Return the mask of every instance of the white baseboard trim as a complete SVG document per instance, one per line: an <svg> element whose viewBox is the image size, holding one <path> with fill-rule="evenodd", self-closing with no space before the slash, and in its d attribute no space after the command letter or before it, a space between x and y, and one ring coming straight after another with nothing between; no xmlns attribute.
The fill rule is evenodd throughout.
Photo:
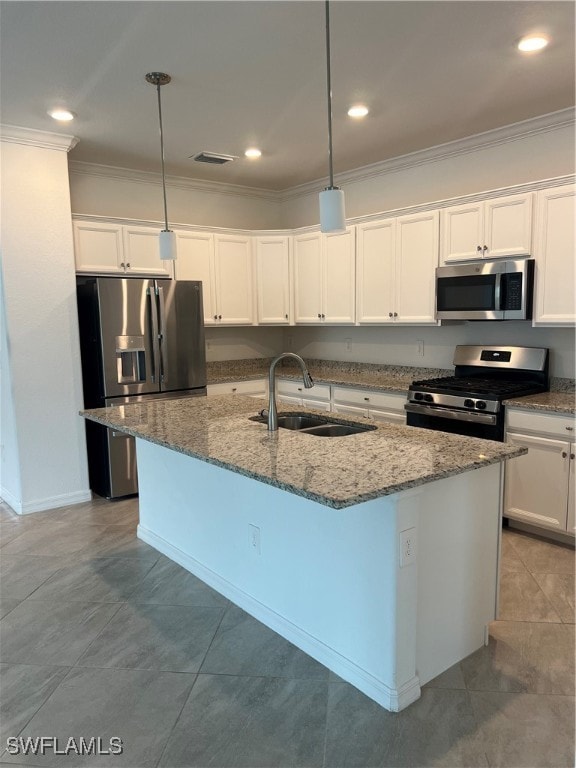
<svg viewBox="0 0 576 768"><path fill-rule="evenodd" d="M51 510L60 507L68 506L89 501L93 498L89 489L72 493L55 496L24 503L2 486L0 489L0 496L18 515L25 515L41 511Z"/></svg>
<svg viewBox="0 0 576 768"><path fill-rule="evenodd" d="M231 583L204 565L143 526L139 525L137 531L138 538L147 543L197 577L238 606L321 663L389 711L397 712L403 709L420 697L420 685L418 677L414 677L400 688L396 689L391 688L349 659L308 633Z"/></svg>

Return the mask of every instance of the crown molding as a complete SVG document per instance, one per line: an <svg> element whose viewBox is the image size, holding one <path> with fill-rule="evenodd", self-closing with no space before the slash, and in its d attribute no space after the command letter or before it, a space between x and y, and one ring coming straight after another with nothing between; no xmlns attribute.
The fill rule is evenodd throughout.
<svg viewBox="0 0 576 768"><path fill-rule="evenodd" d="M23 145L34 146L54 150L68 152L77 145L79 139L71 135L53 133L15 126L3 124L0 127L0 141L8 143L14 143Z"/></svg>
<svg viewBox="0 0 576 768"><path fill-rule="evenodd" d="M166 176L166 186L191 191L199 191L203 193L207 193L264 199L275 203L279 202L278 192L264 189L177 176ZM155 172L149 172L72 160L69 164L69 170L71 174L93 176L103 178L122 180L131 182L160 185L162 184L161 175Z"/></svg>
<svg viewBox="0 0 576 768"><path fill-rule="evenodd" d="M550 132L567 127L576 127L576 109L572 107L516 123L449 142L358 168L351 171L336 174L335 179L338 186L362 182L379 176L383 176L419 166L438 162L448 158L478 152L488 148L524 139L533 135ZM317 193L325 180L320 179L280 191L281 203L308 194Z"/></svg>

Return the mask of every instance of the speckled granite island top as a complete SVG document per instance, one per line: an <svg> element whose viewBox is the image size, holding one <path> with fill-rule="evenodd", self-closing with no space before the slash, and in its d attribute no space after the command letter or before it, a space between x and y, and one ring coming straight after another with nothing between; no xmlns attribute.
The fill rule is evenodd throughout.
<svg viewBox="0 0 576 768"><path fill-rule="evenodd" d="M258 480L334 508L344 508L527 453L526 448L411 427L380 424L373 430L343 437L325 438L284 429L269 434L265 424L249 420L265 405L264 401L242 396L223 395L206 398L188 398L180 400L154 401L83 411L82 415L101 424ZM340 414L333 415L306 409L298 410L319 414L331 422L344 423L358 421ZM292 413L294 409L280 408L278 413Z"/></svg>
<svg viewBox="0 0 576 768"><path fill-rule="evenodd" d="M576 400L574 392L571 393L556 391L542 393L514 399L506 400L505 405L511 408L515 407L532 410L543 411L553 413L572 414L576 414Z"/></svg>

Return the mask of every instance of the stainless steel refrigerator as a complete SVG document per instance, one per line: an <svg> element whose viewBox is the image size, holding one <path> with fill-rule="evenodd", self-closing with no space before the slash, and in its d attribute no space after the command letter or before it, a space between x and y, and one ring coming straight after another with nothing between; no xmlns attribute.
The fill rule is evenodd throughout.
<svg viewBox="0 0 576 768"><path fill-rule="evenodd" d="M206 395L206 364L201 281L81 276L77 277L77 296L85 408L109 407L156 398L170 398ZM133 438L87 420L86 425L90 486L95 493L108 498L117 498L138 493L135 442Z"/></svg>

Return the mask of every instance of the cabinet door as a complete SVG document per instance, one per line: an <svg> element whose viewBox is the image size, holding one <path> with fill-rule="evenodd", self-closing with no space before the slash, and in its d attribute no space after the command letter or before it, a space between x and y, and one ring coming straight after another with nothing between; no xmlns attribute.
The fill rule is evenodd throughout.
<svg viewBox="0 0 576 768"><path fill-rule="evenodd" d="M317 324L321 322L322 304L322 239L320 233L313 233L294 237L294 294L295 314L294 318L296 323L313 323Z"/></svg>
<svg viewBox="0 0 576 768"><path fill-rule="evenodd" d="M568 185L537 192L537 201L535 247L536 271L536 302L535 323L554 325L572 324L576 321L575 270L575 217L576 185Z"/></svg>
<svg viewBox="0 0 576 768"><path fill-rule="evenodd" d="M124 268L122 229L121 225L75 221L73 224L76 271L103 274L123 272Z"/></svg>
<svg viewBox="0 0 576 768"><path fill-rule="evenodd" d="M124 259L126 271L136 274L169 277L173 277L173 262L169 260L161 260L159 256L159 229L148 227L137 227L127 226L123 228L124 248Z"/></svg>
<svg viewBox="0 0 576 768"><path fill-rule="evenodd" d="M214 291L215 287L213 252L213 235L208 233L176 231L177 245L177 258L175 266L175 275L177 280L200 280L202 283L204 319L206 325L214 324L217 320L217 316Z"/></svg>
<svg viewBox="0 0 576 768"><path fill-rule="evenodd" d="M257 279L256 286L258 321L262 324L289 324L290 275L289 264L289 237L285 236L256 237L256 269Z"/></svg>
<svg viewBox="0 0 576 768"><path fill-rule="evenodd" d="M216 295L217 299L218 319L221 324L253 324L255 315L253 301L253 280L251 238L243 236L232 236L216 235L214 239L215 249Z"/></svg>
<svg viewBox="0 0 576 768"><path fill-rule="evenodd" d="M532 213L533 193L522 195L515 195L503 197L485 202L484 225L485 236L482 244L484 257L488 259L492 258L528 255L532 255Z"/></svg>
<svg viewBox="0 0 576 768"><path fill-rule="evenodd" d="M357 225L357 323L384 323L393 322L395 270L395 219Z"/></svg>
<svg viewBox="0 0 576 768"><path fill-rule="evenodd" d="M575 485L576 447L576 443L572 443L570 446L570 471L568 495L567 529L567 532L571 534L576 534L576 502Z"/></svg>
<svg viewBox="0 0 576 768"><path fill-rule="evenodd" d="M528 454L511 460L507 462L506 470L504 515L532 524L555 530L566 531L567 515L569 468L570 461L569 454L570 444L564 441L508 433L507 442L528 448Z"/></svg>
<svg viewBox="0 0 576 768"><path fill-rule="evenodd" d="M355 230L349 227L345 233L329 235L324 235L323 296L323 319L326 323L353 324L355 320Z"/></svg>
<svg viewBox="0 0 576 768"><path fill-rule="evenodd" d="M398 218L396 224L396 255L395 320L402 323L425 324L436 324L435 313L435 271L438 264L439 240L439 211L433 211Z"/></svg>
<svg viewBox="0 0 576 768"><path fill-rule="evenodd" d="M441 264L448 264L454 262L482 258L483 234L483 203L470 203L443 209L441 213Z"/></svg>

